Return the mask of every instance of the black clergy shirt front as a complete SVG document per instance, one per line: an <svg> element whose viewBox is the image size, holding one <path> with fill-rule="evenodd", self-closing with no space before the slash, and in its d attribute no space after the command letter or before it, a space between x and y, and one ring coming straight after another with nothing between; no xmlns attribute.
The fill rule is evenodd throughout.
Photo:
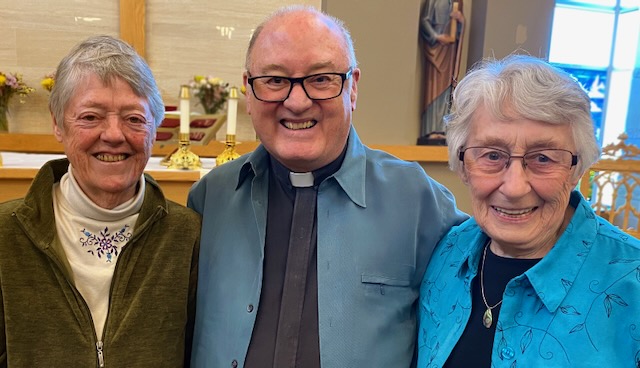
<svg viewBox="0 0 640 368"><path fill-rule="evenodd" d="M274 159L270 157L269 194L261 296L251 340L245 362L245 368L258 368L273 367L276 348L283 345L297 345L297 351L295 355L295 368L320 368L317 287L317 237L315 220L312 228L310 256L307 264L297 268L306 271L306 288L296 297L303 298L302 312L299 333L286 339L278 335L278 328L285 282L295 195L297 190L292 186L289 177L290 171ZM313 172L315 190L320 183L339 169L346 153L346 148L335 161L324 167Z"/></svg>

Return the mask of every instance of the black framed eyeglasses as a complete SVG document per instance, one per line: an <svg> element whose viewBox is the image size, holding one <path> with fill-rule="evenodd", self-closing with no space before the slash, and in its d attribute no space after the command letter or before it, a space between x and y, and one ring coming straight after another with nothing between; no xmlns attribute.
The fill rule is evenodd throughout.
<svg viewBox="0 0 640 368"><path fill-rule="evenodd" d="M351 77L353 71L351 67L346 73L321 73L295 78L280 76L263 76L251 77L247 80L251 88L256 99L265 102L283 102L288 98L295 84L299 83L309 99L314 100L326 100L335 98L341 95L345 80Z"/></svg>
<svg viewBox="0 0 640 368"><path fill-rule="evenodd" d="M463 162L468 171L491 175L500 173L510 166L511 159L521 159L523 169L528 171L537 176L546 177L561 173L565 173L578 163L578 156L567 150L561 149L544 149L527 152L522 155L512 155L508 152L503 150L491 147L461 147L459 151L459 160Z"/></svg>

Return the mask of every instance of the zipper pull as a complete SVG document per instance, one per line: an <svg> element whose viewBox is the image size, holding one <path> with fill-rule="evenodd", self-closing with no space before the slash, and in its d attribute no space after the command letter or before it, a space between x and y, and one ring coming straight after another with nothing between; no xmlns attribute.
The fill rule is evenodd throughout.
<svg viewBox="0 0 640 368"><path fill-rule="evenodd" d="M103 368L104 366L103 344L103 342L102 341L98 341L96 344L97 354L99 365L100 368Z"/></svg>

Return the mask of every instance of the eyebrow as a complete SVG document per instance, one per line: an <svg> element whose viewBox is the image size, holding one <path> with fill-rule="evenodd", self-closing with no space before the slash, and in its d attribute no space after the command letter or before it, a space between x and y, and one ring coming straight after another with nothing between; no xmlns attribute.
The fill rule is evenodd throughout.
<svg viewBox="0 0 640 368"><path fill-rule="evenodd" d="M261 75L266 75L270 73L279 72L285 74L289 74L289 69L281 64L268 64L261 68L260 71ZM321 70L329 68L336 69L335 64L331 61L324 62L312 64L310 68L308 68L308 72L306 75L317 73Z"/></svg>
<svg viewBox="0 0 640 368"><path fill-rule="evenodd" d="M532 142L527 142L526 147L526 152L544 149L551 149L559 147L557 143L552 139L546 139ZM505 139L492 137L477 145L502 148L510 151L510 145Z"/></svg>
<svg viewBox="0 0 640 368"><path fill-rule="evenodd" d="M120 107L119 111L120 113L124 112L127 113L134 112L141 113L147 117L147 115L153 115L150 106L143 103L129 103ZM93 100L88 100L83 103L78 107L83 108L90 108L104 110L108 110L107 105L99 101Z"/></svg>

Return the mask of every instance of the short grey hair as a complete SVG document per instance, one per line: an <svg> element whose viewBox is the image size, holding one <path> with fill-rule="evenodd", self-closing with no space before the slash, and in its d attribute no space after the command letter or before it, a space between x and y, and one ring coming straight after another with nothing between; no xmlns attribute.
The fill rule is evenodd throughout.
<svg viewBox="0 0 640 368"><path fill-rule="evenodd" d="M246 53L245 64L245 69L248 71L251 65L251 54L255 44L265 26L276 19L289 14L297 12L306 12L318 16L319 18L327 20L329 23L333 23L339 30L346 45L348 61L351 68L357 68L357 61L352 38L350 32L342 20L318 10L312 6L304 5L291 5L280 8L275 11L259 24L254 31L250 39L248 48Z"/></svg>
<svg viewBox="0 0 640 368"><path fill-rule="evenodd" d="M449 167L455 171L463 170L459 157L459 151L467 142L470 132L470 124L474 118L474 112L483 105L493 117L503 121L512 121L518 118L543 122L556 125L569 124L576 146L578 161L573 179L579 178L599 157L600 149L595 139L593 122L590 111L590 99L582 86L566 72L553 66L541 59L526 55L513 54L501 60L490 59L484 60L475 65L467 75L462 79L454 90L450 115L445 116L446 130L446 137L449 153Z"/></svg>
<svg viewBox="0 0 640 368"><path fill-rule="evenodd" d="M164 118L165 107L158 87L149 66L135 50L127 43L111 36L100 35L91 37L76 45L60 62L55 73L55 83L49 99L49 107L59 127L63 129L64 113L67 104L86 77L92 73L96 75L107 85L111 84L117 77L128 83L137 96L144 98L148 101L155 126L159 126Z"/></svg>

